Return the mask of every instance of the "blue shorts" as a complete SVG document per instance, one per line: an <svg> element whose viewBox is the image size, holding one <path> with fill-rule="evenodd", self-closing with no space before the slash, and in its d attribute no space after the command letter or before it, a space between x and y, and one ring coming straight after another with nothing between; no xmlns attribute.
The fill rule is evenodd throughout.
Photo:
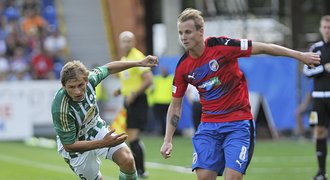
<svg viewBox="0 0 330 180"><path fill-rule="evenodd" d="M255 124L253 120L242 120L240 121L227 122L215 123L208 123L202 122L199 126L197 131L193 137L192 140L194 148L192 170L199 169L197 168L205 169L217 172L220 177L223 173L225 168L229 168L244 174L247 168L252 157L255 141Z"/></svg>

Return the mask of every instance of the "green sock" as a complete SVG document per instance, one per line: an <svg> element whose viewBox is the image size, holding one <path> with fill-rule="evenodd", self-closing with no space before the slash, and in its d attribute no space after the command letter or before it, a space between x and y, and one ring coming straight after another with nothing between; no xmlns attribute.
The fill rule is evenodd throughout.
<svg viewBox="0 0 330 180"><path fill-rule="evenodd" d="M121 171L120 170L119 176L119 180L137 180L138 179L137 176L137 172L136 171L132 173L128 174L129 173L125 173Z"/></svg>

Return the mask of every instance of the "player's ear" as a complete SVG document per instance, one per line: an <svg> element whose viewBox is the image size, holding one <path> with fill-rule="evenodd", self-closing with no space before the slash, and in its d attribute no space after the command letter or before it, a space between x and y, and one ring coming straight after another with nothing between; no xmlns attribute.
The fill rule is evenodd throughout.
<svg viewBox="0 0 330 180"><path fill-rule="evenodd" d="M204 27L201 27L199 31L202 36L203 36L204 32Z"/></svg>

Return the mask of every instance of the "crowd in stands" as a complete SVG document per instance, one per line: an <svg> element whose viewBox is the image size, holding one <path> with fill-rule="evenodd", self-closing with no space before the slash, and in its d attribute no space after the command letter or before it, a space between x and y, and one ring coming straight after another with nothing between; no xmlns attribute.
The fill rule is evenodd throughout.
<svg viewBox="0 0 330 180"><path fill-rule="evenodd" d="M53 79L59 79L59 74L61 69L65 62L65 58L67 46L66 38L60 33L58 26L54 17L55 13L54 6L46 6L42 3L53 2L49 0L38 1L40 0L0 0L0 77L0 81L15 81L30 80ZM52 18L50 18L50 11L52 14Z"/></svg>

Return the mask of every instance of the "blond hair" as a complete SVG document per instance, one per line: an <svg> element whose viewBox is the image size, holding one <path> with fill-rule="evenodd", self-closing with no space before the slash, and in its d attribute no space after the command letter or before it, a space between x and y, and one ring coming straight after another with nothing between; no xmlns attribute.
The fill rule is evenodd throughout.
<svg viewBox="0 0 330 180"><path fill-rule="evenodd" d="M79 60L74 60L65 64L61 71L60 77L62 85L65 86L65 85L68 80L82 78L86 80L88 79L89 71Z"/></svg>
<svg viewBox="0 0 330 180"><path fill-rule="evenodd" d="M195 24L196 30L200 30L203 26L204 28L204 18L202 16L202 12L198 10L190 8L186 8L179 16L178 15L177 22L180 23L190 20L193 20Z"/></svg>

